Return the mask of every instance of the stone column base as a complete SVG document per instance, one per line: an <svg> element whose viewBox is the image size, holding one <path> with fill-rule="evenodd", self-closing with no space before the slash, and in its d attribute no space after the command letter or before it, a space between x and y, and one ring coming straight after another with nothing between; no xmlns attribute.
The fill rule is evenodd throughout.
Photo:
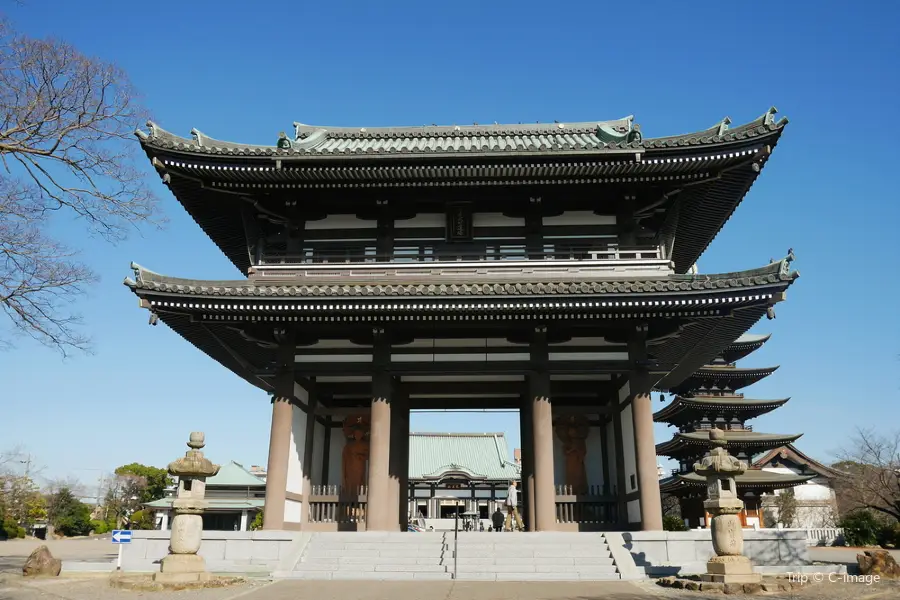
<svg viewBox="0 0 900 600"><path fill-rule="evenodd" d="M207 575L205 561L203 557L195 554L170 554L161 559L160 574L178 574Z"/></svg>
<svg viewBox="0 0 900 600"><path fill-rule="evenodd" d="M753 573L752 564L746 556L739 555L737 556L717 556L710 559L707 563L707 573L700 576L702 581L722 583L759 583L761 580L761 574Z"/></svg>

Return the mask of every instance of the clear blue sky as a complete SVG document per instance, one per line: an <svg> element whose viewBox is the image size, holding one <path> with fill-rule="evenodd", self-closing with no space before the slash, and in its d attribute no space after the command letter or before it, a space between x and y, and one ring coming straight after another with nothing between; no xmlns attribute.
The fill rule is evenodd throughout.
<svg viewBox="0 0 900 600"><path fill-rule="evenodd" d="M753 423L761 431L805 433L798 446L810 455L827 460L854 427L897 428L900 361L897 238L900 204L896 185L900 148L897 113L900 4L829 2L808 3L637 2L626 5L589 2L270 2L193 1L164 5L130 2L3 2L14 25L31 36L60 35L88 53L119 62L140 89L158 124L186 136L193 126L214 137L270 145L294 120L312 124L365 126L607 119L633 114L650 137L704 129L728 114L737 124L753 119L773 104L792 121L762 176L700 262L701 272L754 268L794 247L801 276L773 321L762 321L753 331L774 334L768 345L743 363L749 365L781 364L781 370L749 390L758 398L792 396L787 406ZM267 396L230 373L163 326L151 328L135 297L121 284L131 260L167 274L205 278L234 278L239 274L176 203L145 161L143 167L161 196L171 224L113 247L87 237L75 223L59 223L66 238L79 246L103 280L80 305L98 352L63 362L53 351L22 340L15 351L0 355L4 407L1 446L24 443L50 476L72 474L87 480L130 460L163 466L181 453L189 430L205 430L212 459L265 464L270 414ZM518 444L516 415L416 415L413 429L504 431ZM658 441L672 433L659 426Z"/></svg>

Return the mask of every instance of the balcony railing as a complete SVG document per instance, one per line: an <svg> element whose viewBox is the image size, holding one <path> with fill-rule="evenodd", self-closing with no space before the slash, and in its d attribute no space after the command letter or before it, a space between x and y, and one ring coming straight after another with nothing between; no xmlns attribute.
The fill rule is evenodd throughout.
<svg viewBox="0 0 900 600"><path fill-rule="evenodd" d="M312 523L334 524L338 525L351 524L361 524L366 522L367 490L365 486L357 490L345 491L339 486L314 485L309 498L309 512L307 520Z"/></svg>
<svg viewBox="0 0 900 600"><path fill-rule="evenodd" d="M562 524L564 529L581 530L595 530L604 529L617 524L617 500L614 493L603 486L590 486L584 490L576 490L571 486L561 485L556 487L556 515L557 523Z"/></svg>
<svg viewBox="0 0 900 600"><path fill-rule="evenodd" d="M482 255L470 256L461 254L434 256L427 260L400 261L374 256L355 261L348 260L338 261L314 260L300 261L298 257L284 257L284 262L272 264L268 263L251 267L249 274L251 278L269 280L294 280L298 278L330 278L334 277L363 278L375 278L381 281L395 280L401 284L404 277L443 276L469 282L474 277L486 277L520 279L522 275L538 275L556 276L562 273L576 273L580 276L633 275L664 276L672 272L673 266L670 261L662 258L660 249L656 247L642 248L628 248L586 249L577 253L535 255L494 257Z"/></svg>
<svg viewBox="0 0 900 600"><path fill-rule="evenodd" d="M447 247L437 248L412 246L406 247L398 246L390 253L377 253L374 249L357 246L310 250L297 254L267 250L260 259L259 267L268 267L277 265L336 264L390 264L448 262L481 262L555 260L661 260L663 256L660 246L645 246L625 247L569 246L549 245L538 251L529 251L525 245L488 245L474 249L469 245L459 248Z"/></svg>

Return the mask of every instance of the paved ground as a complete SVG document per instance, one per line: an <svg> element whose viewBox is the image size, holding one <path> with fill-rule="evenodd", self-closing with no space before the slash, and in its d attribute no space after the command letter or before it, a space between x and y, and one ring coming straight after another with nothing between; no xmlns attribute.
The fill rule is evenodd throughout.
<svg viewBox="0 0 900 600"><path fill-rule="evenodd" d="M54 557L66 560L94 562L111 561L115 559L117 550L107 537L44 541L37 539L14 540L0 541L0 573L20 573L25 559L31 552L42 544L46 544Z"/></svg>
<svg viewBox="0 0 900 600"><path fill-rule="evenodd" d="M26 556L43 542L39 540L0 541L0 600L128 600L138 596L151 596L156 600L329 600L500 600L679 600L712 598L708 595L661 588L649 581L632 582L564 583L539 582L519 583L479 582L385 582L283 581L273 583L265 580L252 580L242 585L228 588L166 593L140 593L111 589L104 578L25 580L21 577L21 568ZM881 582L870 585L848 582L827 582L806 585L792 593L764 596L772 600L873 600L900 598L900 582ZM67 560L88 561L110 561L115 559L115 548L108 539L78 539L46 542L54 556ZM811 557L817 561L855 564L858 549L838 548L811 548ZM894 552L900 560L900 551Z"/></svg>
<svg viewBox="0 0 900 600"><path fill-rule="evenodd" d="M840 564L845 564L852 573L858 566L856 556L867 549L861 548L833 547L810 547L809 554L812 561L819 562L824 562ZM897 561L900 562L900 550L890 550Z"/></svg>
<svg viewBox="0 0 900 600"><path fill-rule="evenodd" d="M25 581L20 578L0 575L0 600L130 600L137 596L151 597L155 600L461 600L699 600L706 598L723 597L661 588L650 582L547 583L449 582L382 582L284 581L277 582L253 581L241 586L228 588L166 593L138 593L111 589L102 579ZM900 584L884 582L868 586L857 583L826 583L805 586L795 592L763 596L769 600L886 600L900 598Z"/></svg>

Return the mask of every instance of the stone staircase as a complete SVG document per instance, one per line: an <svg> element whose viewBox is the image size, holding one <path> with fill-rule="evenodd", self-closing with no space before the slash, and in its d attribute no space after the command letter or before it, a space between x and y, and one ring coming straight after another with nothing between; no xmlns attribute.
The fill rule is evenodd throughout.
<svg viewBox="0 0 900 600"><path fill-rule="evenodd" d="M600 533L525 532L481 533L459 533L457 564L457 580L527 581L534 580L583 581L618 580L620 576L604 535ZM449 571L453 572L453 534L448 532L444 555Z"/></svg>
<svg viewBox="0 0 900 600"><path fill-rule="evenodd" d="M452 578L445 565L445 534L433 532L418 533L402 532L340 532L336 533L313 533L292 572L274 574L287 578L316 579L392 580L448 580Z"/></svg>
<svg viewBox="0 0 900 600"><path fill-rule="evenodd" d="M380 580L450 580L454 571L454 534L434 532L342 532L338 533L312 533L291 570L274 573L278 578ZM572 581L620 579L619 574L603 533L563 533L559 532L507 533L470 532L458 534L457 580L523 581L538 580Z"/></svg>

